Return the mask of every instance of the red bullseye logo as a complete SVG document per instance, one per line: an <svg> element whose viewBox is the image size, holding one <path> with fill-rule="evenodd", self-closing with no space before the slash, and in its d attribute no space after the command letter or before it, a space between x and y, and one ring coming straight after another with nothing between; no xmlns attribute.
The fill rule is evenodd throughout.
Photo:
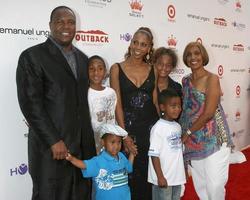
<svg viewBox="0 0 250 200"><path fill-rule="evenodd" d="M173 5L169 5L167 9L168 15L170 18L174 18L176 13L175 10L174 6Z"/></svg>
<svg viewBox="0 0 250 200"><path fill-rule="evenodd" d="M236 95L238 95L239 97L241 90L241 89L239 85L236 87Z"/></svg>
<svg viewBox="0 0 250 200"><path fill-rule="evenodd" d="M219 65L218 68L218 75L221 76L223 75L224 70L222 65Z"/></svg>

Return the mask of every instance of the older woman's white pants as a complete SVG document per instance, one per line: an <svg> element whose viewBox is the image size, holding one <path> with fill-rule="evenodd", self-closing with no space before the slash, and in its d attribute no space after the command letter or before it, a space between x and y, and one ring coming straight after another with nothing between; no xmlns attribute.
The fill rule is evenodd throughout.
<svg viewBox="0 0 250 200"><path fill-rule="evenodd" d="M229 165L230 148L229 148L225 146L227 145L223 144L220 150L214 153L208 157L204 159L200 160L192 160L191 163L191 171L195 189L200 199L201 200L224 200L225 198L225 183L226 185L228 179Z"/></svg>

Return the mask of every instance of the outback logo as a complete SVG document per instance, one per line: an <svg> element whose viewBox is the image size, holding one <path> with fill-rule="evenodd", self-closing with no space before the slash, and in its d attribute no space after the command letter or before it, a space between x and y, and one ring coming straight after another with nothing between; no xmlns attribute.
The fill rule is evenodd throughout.
<svg viewBox="0 0 250 200"><path fill-rule="evenodd" d="M211 47L215 48L224 49L229 49L229 45L223 44L217 44L213 43L212 42Z"/></svg>
<svg viewBox="0 0 250 200"><path fill-rule="evenodd" d="M126 33L124 34L120 34L120 40L123 40L128 42L132 39L132 35L130 33Z"/></svg>
<svg viewBox="0 0 250 200"><path fill-rule="evenodd" d="M218 68L218 74L220 78L221 78L224 72L223 66L221 65L219 65Z"/></svg>
<svg viewBox="0 0 250 200"><path fill-rule="evenodd" d="M240 12L242 11L242 6L240 1L238 0L235 2L235 11Z"/></svg>
<svg viewBox="0 0 250 200"><path fill-rule="evenodd" d="M102 44L109 43L109 38L108 34L100 30L91 30L89 31L76 31L75 40L78 42L82 42L86 44Z"/></svg>
<svg viewBox="0 0 250 200"><path fill-rule="evenodd" d="M101 8L106 7L110 2L111 4L112 0L85 0L85 3L89 6L93 7L97 7Z"/></svg>
<svg viewBox="0 0 250 200"><path fill-rule="evenodd" d="M241 44L236 44L234 45L233 46L233 51L242 52L244 51L244 46Z"/></svg>
<svg viewBox="0 0 250 200"><path fill-rule="evenodd" d="M176 38L172 35L169 37L168 38L167 43L169 48L175 49L177 44L177 42Z"/></svg>
<svg viewBox="0 0 250 200"><path fill-rule="evenodd" d="M143 6L145 6L140 2L142 1L133 0L129 2L130 7L131 9L131 13L130 11L129 16L140 18L143 18L144 17L142 13Z"/></svg>
<svg viewBox="0 0 250 200"><path fill-rule="evenodd" d="M28 166L26 164L22 163L21 165L10 169L10 176L23 175L25 175L28 171Z"/></svg>
<svg viewBox="0 0 250 200"><path fill-rule="evenodd" d="M224 18L214 18L214 24L219 26L222 27L226 27L227 26L227 22L226 21Z"/></svg>
<svg viewBox="0 0 250 200"><path fill-rule="evenodd" d="M169 22L175 22L175 18L176 12L175 7L173 5L169 5L167 9L168 19Z"/></svg>
<svg viewBox="0 0 250 200"><path fill-rule="evenodd" d="M239 97L241 92L241 89L239 85L237 85L235 90L237 97Z"/></svg>
<svg viewBox="0 0 250 200"><path fill-rule="evenodd" d="M232 21L232 26L236 28L236 29L241 31L245 29L246 27L246 25L241 23L237 23L235 20L233 23Z"/></svg>
<svg viewBox="0 0 250 200"><path fill-rule="evenodd" d="M219 3L223 5L229 2L229 0L218 0Z"/></svg>
<svg viewBox="0 0 250 200"><path fill-rule="evenodd" d="M8 34L19 35L23 35L28 36L28 39L33 40L38 40L38 37L43 36L48 37L50 33L51 32L44 30L37 30L34 28L27 29L19 28L2 27L0 27L0 34Z"/></svg>

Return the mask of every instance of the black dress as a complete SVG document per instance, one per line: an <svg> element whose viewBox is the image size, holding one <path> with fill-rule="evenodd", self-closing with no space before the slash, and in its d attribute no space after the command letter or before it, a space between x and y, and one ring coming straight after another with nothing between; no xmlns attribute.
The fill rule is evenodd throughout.
<svg viewBox="0 0 250 200"><path fill-rule="evenodd" d="M170 88L176 91L181 98L182 98L182 88L181 84L173 80L172 78L168 77L168 88L166 89L170 89ZM157 86L157 91L159 97L159 95L160 91L158 87Z"/></svg>
<svg viewBox="0 0 250 200"><path fill-rule="evenodd" d="M137 87L126 75L123 71L120 65L118 63L119 69L119 80L120 84L121 98L124 114L125 125L125 129L128 131L129 135L133 135L136 139L136 143L138 150L138 154L135 159L133 170L133 174L131 175L129 180L131 191L131 195L133 200L143 200L152 199L151 188L151 184L147 183L148 169L148 155L149 145L150 129L158 119L158 116L156 108L153 102L153 92L155 85L155 78L153 66L147 78L141 86Z"/></svg>

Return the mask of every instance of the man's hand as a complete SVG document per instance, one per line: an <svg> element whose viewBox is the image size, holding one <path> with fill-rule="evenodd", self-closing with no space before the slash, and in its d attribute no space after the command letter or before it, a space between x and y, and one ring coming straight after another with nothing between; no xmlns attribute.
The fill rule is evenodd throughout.
<svg viewBox="0 0 250 200"><path fill-rule="evenodd" d="M137 155L138 151L137 152L137 147L134 143L134 142L131 137L127 136L123 141L124 141L123 145L124 144L125 151L128 153L132 153L133 155Z"/></svg>
<svg viewBox="0 0 250 200"><path fill-rule="evenodd" d="M53 159L57 160L61 160L66 158L68 152L67 148L65 144L61 139L60 141L51 146L52 153L53 155Z"/></svg>

